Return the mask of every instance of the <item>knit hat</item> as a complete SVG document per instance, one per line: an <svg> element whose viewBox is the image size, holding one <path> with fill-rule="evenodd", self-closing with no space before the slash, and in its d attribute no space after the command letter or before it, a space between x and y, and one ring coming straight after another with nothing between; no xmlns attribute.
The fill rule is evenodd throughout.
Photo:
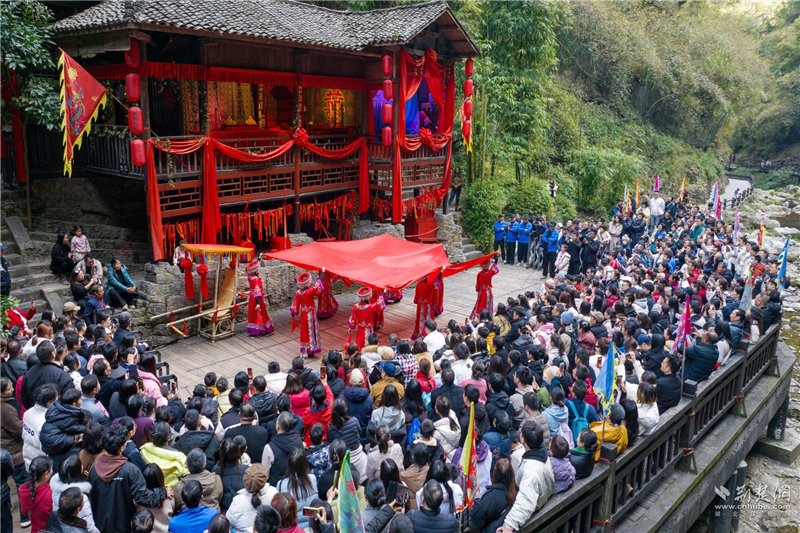
<svg viewBox="0 0 800 533"><path fill-rule="evenodd" d="M361 387L364 383L364 375L360 370L356 369L356 370L352 371L349 378L350 385L354 387Z"/></svg>
<svg viewBox="0 0 800 533"><path fill-rule="evenodd" d="M561 321L564 326L572 326L572 325L574 318L573 312L571 310L567 310L562 313L561 317Z"/></svg>
<svg viewBox="0 0 800 533"><path fill-rule="evenodd" d="M267 473L263 465L259 463L253 463L248 467L243 476L243 485L246 490L252 494L256 494L260 492L267 483L268 479Z"/></svg>
<svg viewBox="0 0 800 533"><path fill-rule="evenodd" d="M381 370L386 373L387 376L395 376L396 368L394 363L387 361L382 361L379 365Z"/></svg>

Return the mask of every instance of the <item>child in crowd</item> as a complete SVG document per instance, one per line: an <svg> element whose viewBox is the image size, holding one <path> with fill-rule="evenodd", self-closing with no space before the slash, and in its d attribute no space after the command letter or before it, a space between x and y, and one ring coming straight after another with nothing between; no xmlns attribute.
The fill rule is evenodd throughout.
<svg viewBox="0 0 800 533"><path fill-rule="evenodd" d="M20 511L31 520L31 533L37 533L45 528L48 519L53 509L52 491L49 484L50 479L52 475L53 463L49 456L43 455L31 460L29 471L30 480L19 488Z"/></svg>
<svg viewBox="0 0 800 533"><path fill-rule="evenodd" d="M73 255L73 261L76 263L82 261L87 253L91 252L91 248L87 236L83 234L83 229L79 226L75 226L73 229L73 236L71 240L71 244L70 249Z"/></svg>
<svg viewBox="0 0 800 533"><path fill-rule="evenodd" d="M568 458L569 450L569 444L565 438L559 434L552 438L550 443L551 461L555 479L555 493L559 493L564 491L571 487L576 478L576 472L574 467Z"/></svg>
<svg viewBox="0 0 800 533"><path fill-rule="evenodd" d="M247 447L248 449L246 438L242 435L236 435L233 439L234 443L238 446L241 453L241 456L239 462L241 465L248 466L253 463L250 457L247 453Z"/></svg>
<svg viewBox="0 0 800 533"><path fill-rule="evenodd" d="M319 478L329 467L329 442L322 442L325 434L322 424L316 424L312 426L310 433L311 446L306 449L306 457L310 468L310 472Z"/></svg>
<svg viewBox="0 0 800 533"><path fill-rule="evenodd" d="M205 375L204 380L204 384L213 397L215 397L220 393L216 386L217 382L217 377L214 372L210 372Z"/></svg>

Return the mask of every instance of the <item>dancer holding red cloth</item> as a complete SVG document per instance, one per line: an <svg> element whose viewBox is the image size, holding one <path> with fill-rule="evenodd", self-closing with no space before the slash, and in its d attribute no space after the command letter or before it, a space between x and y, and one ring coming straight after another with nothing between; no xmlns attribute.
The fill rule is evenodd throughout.
<svg viewBox="0 0 800 533"><path fill-rule="evenodd" d="M369 303L372 304L376 303L380 301L381 305L377 309L376 317L374 321L374 330L376 331L383 327L384 321L384 311L386 304L386 296L384 296L383 291L371 291ZM359 349L364 346L359 345ZM361 291L359 289L359 294Z"/></svg>
<svg viewBox="0 0 800 533"><path fill-rule="evenodd" d="M414 301L417 305L415 327L411 339L415 341L418 337L426 335L425 326L425 321L429 319L434 319L434 308L436 300L435 288L432 283L423 278L417 282L415 292Z"/></svg>
<svg viewBox="0 0 800 533"><path fill-rule="evenodd" d="M433 312L435 318L443 313L443 293L444 291L442 274L440 273L437 277L432 284L434 292L434 308Z"/></svg>
<svg viewBox="0 0 800 533"><path fill-rule="evenodd" d="M311 273L305 272L298 277L297 281L301 288L297 290L290 311L292 315L292 332L299 324L301 328L300 335L300 350L302 357L309 357L321 351L321 345L318 319L316 314L315 299L324 291L323 282L325 275L325 269L323 266L321 276L316 282L312 283Z"/></svg>
<svg viewBox="0 0 800 533"><path fill-rule="evenodd" d="M373 333L379 314L382 319L383 310L385 307L383 296L379 294L376 299L372 302L373 290L368 287L363 287L357 292L360 302L354 305L351 315L348 321L348 325L350 333L345 344L345 350L352 341L361 349L366 345L366 339Z"/></svg>
<svg viewBox="0 0 800 533"><path fill-rule="evenodd" d="M478 296L476 303L470 316L471 321L479 317L481 311L485 309L489 311L490 317L494 310L492 288L492 279L499 271L496 263L490 260L485 260L481 265L481 271L477 274L476 285L476 289Z"/></svg>
<svg viewBox="0 0 800 533"><path fill-rule="evenodd" d="M259 261L254 259L245 269L248 277L248 281L250 288L250 296L248 304L248 320L247 331L249 335L254 336L268 335L274 333L274 325L268 313L262 282L259 275Z"/></svg>
<svg viewBox="0 0 800 533"><path fill-rule="evenodd" d="M322 319L329 318L335 315L338 310L339 305L332 293L331 285L337 281L338 276L333 275L329 275L322 278L323 290L318 299L317 309L316 314L318 318Z"/></svg>

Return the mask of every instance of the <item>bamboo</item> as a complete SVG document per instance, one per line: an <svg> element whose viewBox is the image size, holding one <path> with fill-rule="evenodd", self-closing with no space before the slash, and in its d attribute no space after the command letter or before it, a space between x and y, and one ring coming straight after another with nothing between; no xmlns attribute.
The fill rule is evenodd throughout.
<svg viewBox="0 0 800 533"><path fill-rule="evenodd" d="M244 301L237 303L222 308L216 309L210 309L200 313L193 315L189 317L179 319L168 323L167 326L172 326L175 324L180 323L184 321L192 320L200 318L211 315L215 312L228 310L244 302Z"/></svg>
<svg viewBox="0 0 800 533"><path fill-rule="evenodd" d="M486 111L487 105L487 95L485 91L482 91L482 103L481 107L482 117L482 140L481 171L481 179L483 180L485 176L486 150L488 130L486 120L487 122L487 115Z"/></svg>
<svg viewBox="0 0 800 533"><path fill-rule="evenodd" d="M184 333L173 325L168 326L175 332L185 338L186 336Z"/></svg>

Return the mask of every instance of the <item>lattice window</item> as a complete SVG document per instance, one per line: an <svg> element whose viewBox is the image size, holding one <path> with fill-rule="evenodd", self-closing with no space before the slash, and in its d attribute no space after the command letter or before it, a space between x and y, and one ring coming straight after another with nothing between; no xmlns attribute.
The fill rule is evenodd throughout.
<svg viewBox="0 0 800 533"><path fill-rule="evenodd" d="M323 169L315 169L311 170L301 170L300 184L301 188L312 187L317 187L323 185Z"/></svg>
<svg viewBox="0 0 800 533"><path fill-rule="evenodd" d="M183 187L169 188L159 191L159 196L162 213L165 214L175 211L200 207L201 203L201 194L202 188L199 183L193 187L188 185Z"/></svg>

